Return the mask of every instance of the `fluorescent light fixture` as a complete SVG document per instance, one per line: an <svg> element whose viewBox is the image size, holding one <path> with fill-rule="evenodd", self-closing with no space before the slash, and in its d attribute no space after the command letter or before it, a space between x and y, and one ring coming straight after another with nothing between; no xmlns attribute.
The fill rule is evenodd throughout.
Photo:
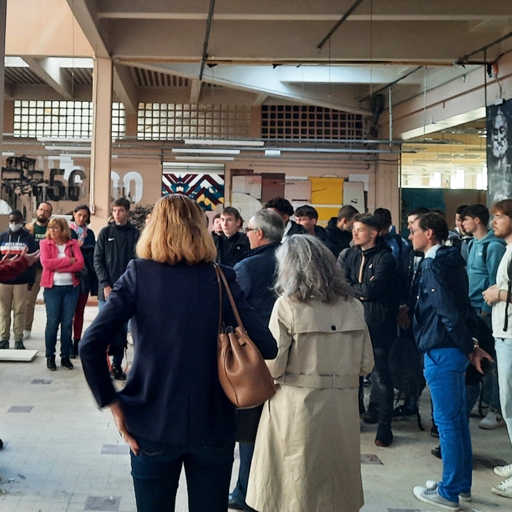
<svg viewBox="0 0 512 512"><path fill-rule="evenodd" d="M200 148L192 149L193 148L187 149L177 148L173 148L172 151L173 153L186 154L207 154L230 155L240 155L240 150L236 149L198 149Z"/></svg>
<svg viewBox="0 0 512 512"><path fill-rule="evenodd" d="M2 156L8 157L15 156L15 153L11 151L5 151L7 152L2 152Z"/></svg>
<svg viewBox="0 0 512 512"><path fill-rule="evenodd" d="M55 60L60 68L83 69L94 69L94 62L92 58L83 58L61 57L54 57L53 59Z"/></svg>
<svg viewBox="0 0 512 512"><path fill-rule="evenodd" d="M92 139L86 138L69 138L49 137L36 137L39 142L47 143L51 142L62 143L82 143L85 145L90 145Z"/></svg>
<svg viewBox="0 0 512 512"><path fill-rule="evenodd" d="M264 141L250 140L228 140L220 139L222 140L206 139L184 139L184 143L188 145L208 145L231 146L248 146L261 147L265 145Z"/></svg>
<svg viewBox="0 0 512 512"><path fill-rule="evenodd" d="M57 145L53 146L45 146L45 150L50 151L82 151L91 153L90 152L91 148L86 146L68 146Z"/></svg>
<svg viewBox="0 0 512 512"><path fill-rule="evenodd" d="M27 68L29 67L28 63L20 57L14 56L8 56L4 57L4 65L5 67L14 68Z"/></svg>
<svg viewBox="0 0 512 512"><path fill-rule="evenodd" d="M281 156L281 150L277 149L265 149L265 156L268 157L277 157Z"/></svg>
<svg viewBox="0 0 512 512"><path fill-rule="evenodd" d="M204 156L197 157L189 156L177 156L175 157L176 161L193 161L191 162L198 161L234 161L234 157L220 157L214 156L210 157Z"/></svg>

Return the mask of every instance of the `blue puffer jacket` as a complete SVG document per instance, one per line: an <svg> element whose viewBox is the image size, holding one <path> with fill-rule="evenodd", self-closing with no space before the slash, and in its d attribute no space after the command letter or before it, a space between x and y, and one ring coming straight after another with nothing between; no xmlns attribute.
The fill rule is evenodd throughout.
<svg viewBox="0 0 512 512"><path fill-rule="evenodd" d="M465 262L457 248L453 247L443 246L438 249L435 259L425 258L421 265L421 274L419 282L418 300L416 306L414 318L414 333L420 352L424 353L432 349L447 348L458 348L465 354L471 353L473 349L473 342L470 335L472 320L476 314L470 305L468 279L464 267Z"/></svg>

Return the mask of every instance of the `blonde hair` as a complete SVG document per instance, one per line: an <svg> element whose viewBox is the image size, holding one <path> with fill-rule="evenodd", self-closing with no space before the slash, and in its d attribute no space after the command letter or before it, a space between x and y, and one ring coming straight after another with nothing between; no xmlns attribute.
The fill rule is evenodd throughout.
<svg viewBox="0 0 512 512"><path fill-rule="evenodd" d="M71 239L71 231L69 226L67 220L61 217L54 217L49 220L46 233L45 238L51 240L52 238L50 234L49 228L53 227L57 225L61 227L62 231L62 235L61 236L64 241L67 241Z"/></svg>
<svg viewBox="0 0 512 512"><path fill-rule="evenodd" d="M212 237L205 223L205 214L197 204L186 196L178 194L172 194L163 197L157 201L152 212L151 219L143 231L136 246L137 255L142 258L173 265L183 262L190 265L214 261L216 254L216 248Z"/></svg>

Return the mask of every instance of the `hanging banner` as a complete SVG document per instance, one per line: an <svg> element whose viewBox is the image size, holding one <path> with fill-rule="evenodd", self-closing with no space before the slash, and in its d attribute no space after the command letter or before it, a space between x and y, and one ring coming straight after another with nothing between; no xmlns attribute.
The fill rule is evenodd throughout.
<svg viewBox="0 0 512 512"><path fill-rule="evenodd" d="M494 105L487 107L486 119L487 137L487 163L488 185L488 193L487 198L489 206L498 201L503 199L512 198L512 145L510 130L512 130L512 101L504 101L501 105Z"/></svg>

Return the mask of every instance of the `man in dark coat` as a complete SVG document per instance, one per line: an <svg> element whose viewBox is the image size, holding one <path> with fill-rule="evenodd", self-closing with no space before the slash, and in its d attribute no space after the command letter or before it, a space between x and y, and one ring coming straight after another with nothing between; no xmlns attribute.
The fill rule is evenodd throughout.
<svg viewBox="0 0 512 512"><path fill-rule="evenodd" d="M326 230L330 248L336 258L337 258L342 251L349 248L352 241L352 228L354 221L354 217L359 213L357 209L350 205L345 205L340 208L337 217L332 217L329 221Z"/></svg>
<svg viewBox="0 0 512 512"><path fill-rule="evenodd" d="M275 212L269 209L263 209L258 212L250 219L246 230L250 243L251 249L234 268L237 275L237 282L244 293L249 304L254 308L265 325L269 324L272 309L277 297L273 287L275 279L276 267L275 251L280 245L284 230L284 224L282 218ZM262 406L253 409L237 411L237 423L240 454L240 466L237 484L229 498L228 508L243 510L250 510L245 501L256 432Z"/></svg>
<svg viewBox="0 0 512 512"><path fill-rule="evenodd" d="M472 339L471 332L476 332L471 323L476 316L469 299L469 289L464 260L457 248L441 245L448 239L448 226L443 215L432 212L420 216L412 225L411 234L414 250L423 252L425 256L421 264L417 301L414 317L414 333L420 352L424 354L424 374L430 389L434 410L434 418L439 430L443 464L443 472L441 480L431 487L416 486L412 492L421 501L448 509L459 510L459 497L471 497L472 473L472 450L468 418L466 413L465 376L469 360L478 360L487 356Z"/></svg>
<svg viewBox="0 0 512 512"><path fill-rule="evenodd" d="M286 237L298 234L305 234L306 230L301 225L290 219L294 214L294 209L290 202L286 199L282 197L275 197L267 202L265 206L267 208L273 210L280 215L283 220L285 227L283 236Z"/></svg>
<svg viewBox="0 0 512 512"><path fill-rule="evenodd" d="M389 353L396 335L396 321L398 310L398 298L395 292L397 274L395 261L390 248L379 235L380 224L373 215L362 214L355 216L353 225L354 247L346 252L344 267L346 277L356 297L361 300L365 311L365 319L369 329L375 358L375 365L372 375L372 387L368 411L363 420L368 423L379 423L375 442L377 446L386 447L392 445L393 435L391 429L394 396L391 373L389 365Z"/></svg>
<svg viewBox="0 0 512 512"><path fill-rule="evenodd" d="M214 236L214 241L217 248L217 255L216 262L228 266L234 267L240 261L243 256L250 248L249 241L246 235L240 232L242 221L239 211L233 207L225 207L220 216L223 234L220 236Z"/></svg>
<svg viewBox="0 0 512 512"><path fill-rule="evenodd" d="M98 297L98 306L100 310L104 307L114 285L125 271L129 263L135 256L135 248L140 232L134 225L129 222L130 208L130 203L125 197L114 200L113 213L114 221L99 232L94 252L94 268L99 282ZM123 352L126 345L126 328L117 334L110 347L110 353L113 357L113 363L114 379L125 381L126 377L122 369Z"/></svg>

